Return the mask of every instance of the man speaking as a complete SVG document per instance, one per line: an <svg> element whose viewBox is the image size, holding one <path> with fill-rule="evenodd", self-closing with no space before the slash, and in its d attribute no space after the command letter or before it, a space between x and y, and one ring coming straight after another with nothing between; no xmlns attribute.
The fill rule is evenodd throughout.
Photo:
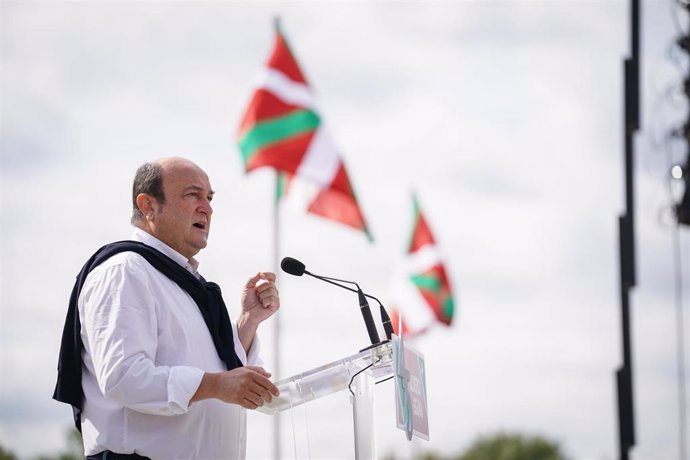
<svg viewBox="0 0 690 460"><path fill-rule="evenodd" d="M206 173L191 161L181 158L166 158L142 165L136 172L133 187L132 239L104 246L88 260L77 277L70 301L62 341L54 399L73 405L76 426L81 429L87 459L149 458L154 459L237 459L245 456L245 409L255 409L279 394L278 390L269 380L270 374L260 367L257 326L278 310L280 303L273 273L259 272L248 280L241 295L241 312L235 323L231 322L218 285L207 281L198 273L195 255L206 246L211 224L213 191Z"/></svg>

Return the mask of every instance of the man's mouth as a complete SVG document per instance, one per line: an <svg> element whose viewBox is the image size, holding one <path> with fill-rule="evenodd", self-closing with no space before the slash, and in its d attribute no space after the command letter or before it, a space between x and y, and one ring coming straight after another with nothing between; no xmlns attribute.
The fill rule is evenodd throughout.
<svg viewBox="0 0 690 460"><path fill-rule="evenodd" d="M193 224L194 227L204 230L206 229L206 223L202 222L198 222Z"/></svg>

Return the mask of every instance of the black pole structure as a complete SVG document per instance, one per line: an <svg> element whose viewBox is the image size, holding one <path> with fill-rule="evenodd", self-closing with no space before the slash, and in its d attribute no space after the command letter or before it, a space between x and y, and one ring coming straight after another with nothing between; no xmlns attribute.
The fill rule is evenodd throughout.
<svg viewBox="0 0 690 460"><path fill-rule="evenodd" d="M683 303L683 265L681 259L681 252L680 225L690 225L690 69L686 67L682 87L686 100L687 110L684 124L671 132L671 136L680 138L684 143L686 158L684 164L678 164L674 168L679 170L672 174L674 178L684 180L684 191L679 201L674 207L677 223L673 232L674 275L676 315L676 338L678 385L678 440L679 460L685 460L687 456L687 435L685 357L685 339ZM690 30L687 26L687 14L690 14L690 4L686 1L677 1L677 7L686 11L686 28L679 27L681 34L675 43L685 54L686 64L690 53ZM672 187L669 181L669 195L672 195Z"/></svg>
<svg viewBox="0 0 690 460"><path fill-rule="evenodd" d="M630 0L630 19L631 57L624 60L624 87L625 99L624 146L625 194L626 212L619 217L620 282L623 364L616 372L618 408L619 446L619 460L628 460L629 451L635 444L635 431L633 393L633 374L631 336L630 291L636 285L634 214L634 133L639 129L640 123L639 97L640 89L639 63L640 0Z"/></svg>

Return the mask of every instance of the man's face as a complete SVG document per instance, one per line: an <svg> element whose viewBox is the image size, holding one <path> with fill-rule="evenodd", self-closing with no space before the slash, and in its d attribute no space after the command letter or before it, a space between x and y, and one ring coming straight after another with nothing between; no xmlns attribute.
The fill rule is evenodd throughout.
<svg viewBox="0 0 690 460"><path fill-rule="evenodd" d="M164 164L163 183L163 190L165 198L165 203L155 203L150 227L153 235L186 257L191 258L207 245L207 240L210 228L212 209L210 202L213 194L208 177L199 167L190 162L176 160L168 164Z"/></svg>

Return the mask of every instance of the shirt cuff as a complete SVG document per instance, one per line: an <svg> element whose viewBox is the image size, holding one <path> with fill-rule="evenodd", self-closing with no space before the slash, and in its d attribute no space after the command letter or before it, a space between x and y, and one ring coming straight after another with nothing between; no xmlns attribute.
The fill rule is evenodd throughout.
<svg viewBox="0 0 690 460"><path fill-rule="evenodd" d="M168 380L168 401L171 407L178 409L174 412L183 413L188 411L190 405L190 401L198 389L202 380L204 373L201 369L188 366L176 366L170 368L170 372Z"/></svg>
<svg viewBox="0 0 690 460"><path fill-rule="evenodd" d="M260 348L260 341L257 333L254 337L252 344L248 352L244 348L240 341L236 322L232 321L231 323L233 334L234 345L237 356L244 365L257 366L262 366L263 362L259 356Z"/></svg>

